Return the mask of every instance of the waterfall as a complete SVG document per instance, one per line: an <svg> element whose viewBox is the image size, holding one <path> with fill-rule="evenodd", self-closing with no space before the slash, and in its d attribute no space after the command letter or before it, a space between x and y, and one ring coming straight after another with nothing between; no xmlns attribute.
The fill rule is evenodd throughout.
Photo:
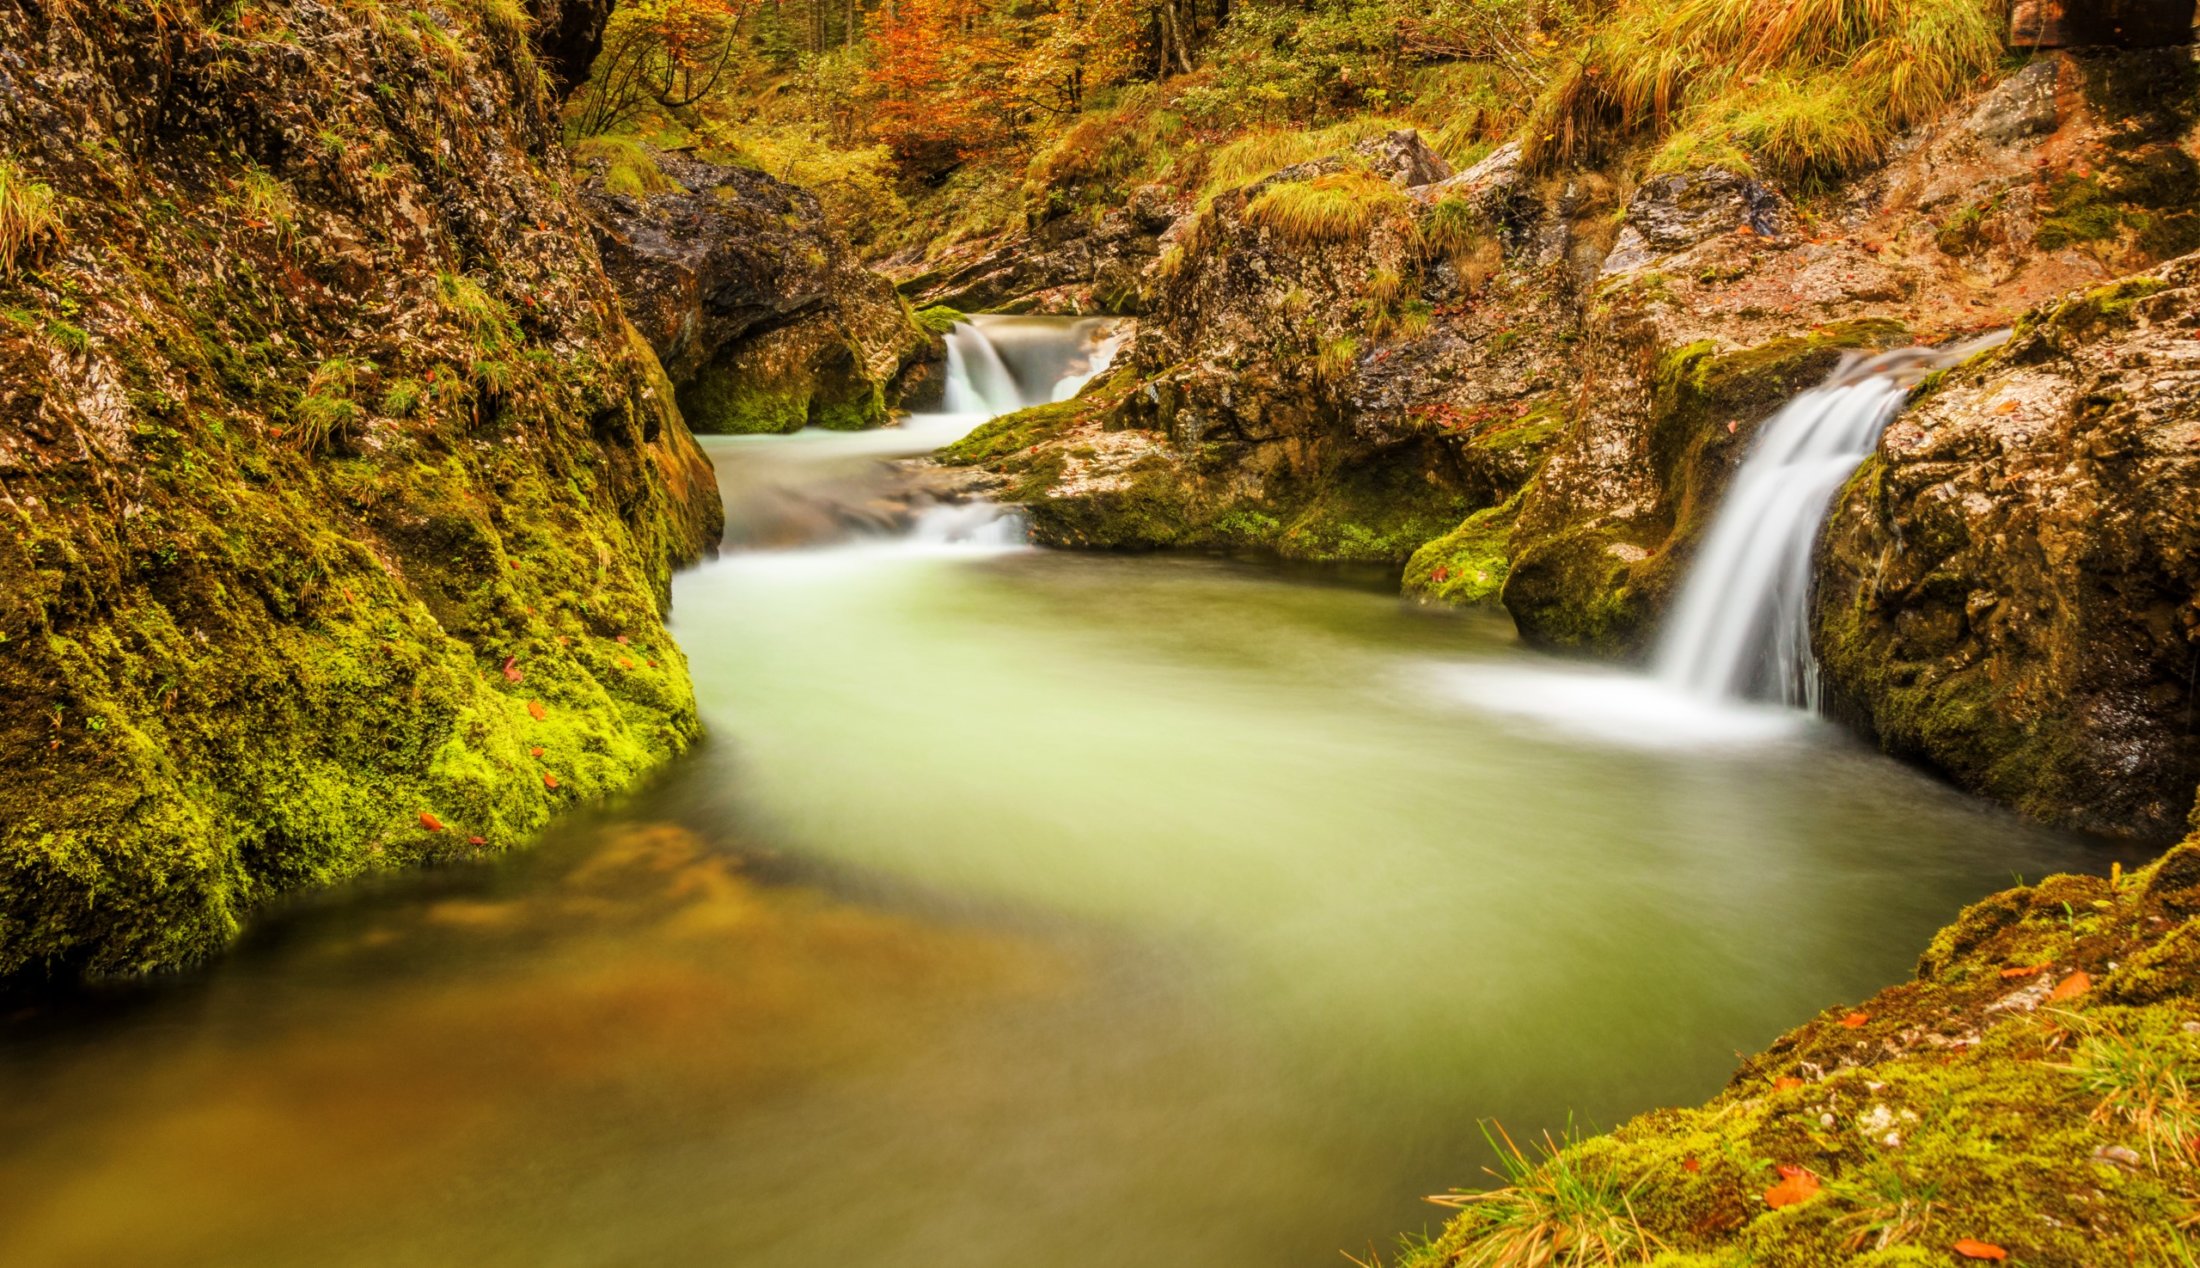
<svg viewBox="0 0 2200 1268"><path fill-rule="evenodd" d="M979 314L955 325L947 335L946 413L957 416L991 417L1036 405L1069 399L1111 364L1125 337L1121 323L1101 318L1071 319Z"/></svg>
<svg viewBox="0 0 2200 1268"><path fill-rule="evenodd" d="M1691 568L1656 652L1655 671L1667 683L1704 698L1763 698L1814 710L1820 705L1817 664L1810 645L1809 608L1812 554L1835 493L1871 453L1883 429L1900 411L1911 388L1929 371L1959 360L2006 337L2007 332L1949 350L1905 349L1843 364L1825 383L1795 398L1759 431Z"/></svg>

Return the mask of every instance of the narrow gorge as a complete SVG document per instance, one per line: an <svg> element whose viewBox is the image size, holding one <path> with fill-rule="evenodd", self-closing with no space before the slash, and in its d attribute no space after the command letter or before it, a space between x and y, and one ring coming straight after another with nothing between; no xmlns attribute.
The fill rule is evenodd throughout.
<svg viewBox="0 0 2200 1268"><path fill-rule="evenodd" d="M477 1263L1318 1264L1445 1268L2191 1264L2200 1253L2200 37L2192 0L1133 0L988 6L969 0L0 0L0 978L0 1262L33 1266Z"/></svg>

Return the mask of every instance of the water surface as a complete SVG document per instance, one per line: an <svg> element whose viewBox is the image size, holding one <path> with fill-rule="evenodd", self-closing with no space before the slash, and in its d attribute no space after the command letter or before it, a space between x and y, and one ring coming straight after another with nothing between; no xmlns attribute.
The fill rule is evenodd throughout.
<svg viewBox="0 0 2200 1268"><path fill-rule="evenodd" d="M1528 1134L1703 1098L1780 1030L1904 976L1934 928L2014 875L2108 864L2076 840L2026 827L1791 713L1684 714L1631 678L1561 665L1520 649L1502 616L1423 614L1382 590L1312 582L1221 560L1089 556L862 536L827 547L755 549L896 517L878 461L970 425L930 421L922 435L712 441L743 548L680 579L675 613L713 739L627 803L566 822L530 855L324 897L265 922L233 959L180 982L25 1006L0 1033L0 1264L831 1265L1274 1268L1335 1263L1441 1218L1418 1197L1478 1179L1481 1119Z"/></svg>

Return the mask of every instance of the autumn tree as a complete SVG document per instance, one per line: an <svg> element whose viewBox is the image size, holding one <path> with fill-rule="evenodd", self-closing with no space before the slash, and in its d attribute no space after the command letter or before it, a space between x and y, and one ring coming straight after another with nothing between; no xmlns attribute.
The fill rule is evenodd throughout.
<svg viewBox="0 0 2200 1268"><path fill-rule="evenodd" d="M572 120L578 134L589 137L613 130L651 108L674 110L692 105L712 94L746 46L740 23L754 6L754 0L625 0L612 15L587 87L576 99Z"/></svg>

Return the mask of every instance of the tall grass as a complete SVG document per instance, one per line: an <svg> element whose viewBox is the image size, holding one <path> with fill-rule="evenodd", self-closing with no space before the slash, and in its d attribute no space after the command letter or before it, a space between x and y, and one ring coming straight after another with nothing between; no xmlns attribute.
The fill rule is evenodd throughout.
<svg viewBox="0 0 2200 1268"><path fill-rule="evenodd" d="M1307 182L1279 182L1260 192L1245 208L1246 221L1265 228L1290 244L1302 246L1358 240L1379 220L1396 217L1410 225L1411 202L1385 179L1365 170L1347 169L1320 175Z"/></svg>
<svg viewBox="0 0 2200 1268"><path fill-rule="evenodd" d="M43 246L60 240L63 228L57 197L48 185L30 179L12 160L0 160L0 277L12 276L20 263L27 260Z"/></svg>
<svg viewBox="0 0 2200 1268"><path fill-rule="evenodd" d="M1547 83L1528 119L1526 158L1539 169L1601 159L1614 145L1648 136L1667 141L1650 166L1666 171L1710 160L1793 178L1830 179L1877 159L1897 132L1931 117L1987 71L2000 58L2007 0L1621 0Z"/></svg>

